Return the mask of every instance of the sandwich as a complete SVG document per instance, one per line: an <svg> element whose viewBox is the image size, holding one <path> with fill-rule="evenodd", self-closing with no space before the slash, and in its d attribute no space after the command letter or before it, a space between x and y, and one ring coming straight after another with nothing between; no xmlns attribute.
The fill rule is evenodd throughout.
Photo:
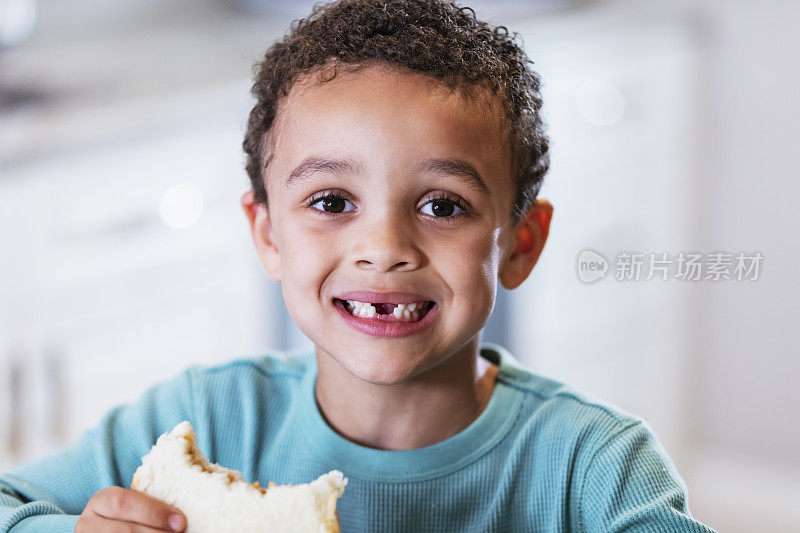
<svg viewBox="0 0 800 533"><path fill-rule="evenodd" d="M193 428L188 421L182 421L172 430L161 435L134 474L131 488L162 501L181 510L187 518L187 533L259 532L282 533L340 533L340 527L336 505L348 481L339 470L333 470L306 484L278 485L271 481L266 489L257 482L247 483L240 472L211 463L198 448Z"/></svg>

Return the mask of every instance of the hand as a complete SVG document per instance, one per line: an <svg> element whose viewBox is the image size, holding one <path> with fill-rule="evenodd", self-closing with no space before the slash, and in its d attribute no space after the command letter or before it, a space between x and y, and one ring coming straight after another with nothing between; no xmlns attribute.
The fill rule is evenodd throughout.
<svg viewBox="0 0 800 533"><path fill-rule="evenodd" d="M183 532L186 527L186 518L179 510L145 494L135 491L113 486L99 491L90 499L75 525L75 533L102 532L117 533L115 532L146 533L161 531Z"/></svg>

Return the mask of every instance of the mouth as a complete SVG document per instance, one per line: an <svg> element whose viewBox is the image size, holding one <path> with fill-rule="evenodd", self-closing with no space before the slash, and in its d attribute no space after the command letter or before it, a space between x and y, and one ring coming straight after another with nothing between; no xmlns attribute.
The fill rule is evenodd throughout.
<svg viewBox="0 0 800 533"><path fill-rule="evenodd" d="M366 302L357 300L334 298L334 304L340 304L349 315L357 318L387 322L394 322L415 323L421 321L434 306L435 302L426 300L412 301L403 303L383 302Z"/></svg>

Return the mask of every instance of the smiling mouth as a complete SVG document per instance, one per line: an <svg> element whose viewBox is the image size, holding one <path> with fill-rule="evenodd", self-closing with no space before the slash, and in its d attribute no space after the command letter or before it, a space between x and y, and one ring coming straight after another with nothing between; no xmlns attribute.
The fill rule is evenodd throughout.
<svg viewBox="0 0 800 533"><path fill-rule="evenodd" d="M407 322L412 323L421 320L430 310L435 305L433 301L414 302L405 304L363 302L352 300L344 300L336 298L337 301L341 302L345 310L351 315L358 318L398 322Z"/></svg>

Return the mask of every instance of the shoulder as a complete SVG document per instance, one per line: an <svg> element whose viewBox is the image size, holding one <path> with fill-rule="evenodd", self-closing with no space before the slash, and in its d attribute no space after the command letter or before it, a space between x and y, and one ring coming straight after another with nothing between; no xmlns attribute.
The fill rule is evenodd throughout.
<svg viewBox="0 0 800 533"><path fill-rule="evenodd" d="M657 510L656 502L667 498L672 503L668 510L670 515L683 512L685 500L685 485L651 427L641 418L613 404L576 389L560 381L539 375L515 361L515 366L501 365L500 380L508 387L515 389L521 398L522 407L518 427L518 436L530 444L526 447L534 467L562 469L563 478L570 480L568 492L578 514L573 517L585 525L592 521L605 523L602 514L609 503L623 500L633 506L641 495Z"/></svg>
<svg viewBox="0 0 800 533"><path fill-rule="evenodd" d="M584 446L599 447L632 427L645 424L641 418L611 403L579 390L560 381L540 375L515 361L513 365L503 365L497 379L503 384L516 390L522 397L522 416L526 418L526 422L540 430L551 430L564 437L576 441Z"/></svg>
<svg viewBox="0 0 800 533"><path fill-rule="evenodd" d="M520 405L513 437L518 443L526 442L519 449L528 451L531 468L550 468L557 464L565 477L574 481L576 488L580 486L588 471L604 466L616 468L636 451L629 446L644 446L658 453L663 460L667 458L659 448L658 439L643 419L609 402L577 389L558 380L539 375L523 365L507 352L503 350L498 381L503 386L514 391Z"/></svg>
<svg viewBox="0 0 800 533"><path fill-rule="evenodd" d="M518 364L512 367L502 365L500 375L506 386L514 388L523 399L518 437L530 445L521 447L531 463L527 466L534 472L546 472L548 476L534 477L534 491L545 492L553 487L551 479L557 477L563 481L560 490L569 503L569 520L576 531L627 531L631 529L653 531L693 531L706 533L714 531L691 517L688 507L686 485L656 435L643 419L619 407L580 391L559 381L538 375Z"/></svg>
<svg viewBox="0 0 800 533"><path fill-rule="evenodd" d="M616 431L642 421L641 418L611 403L556 380L525 371L517 374L508 383L522 391L530 403L534 404L540 409L569 417L576 422L584 421L591 423L598 423L608 426L610 431Z"/></svg>

